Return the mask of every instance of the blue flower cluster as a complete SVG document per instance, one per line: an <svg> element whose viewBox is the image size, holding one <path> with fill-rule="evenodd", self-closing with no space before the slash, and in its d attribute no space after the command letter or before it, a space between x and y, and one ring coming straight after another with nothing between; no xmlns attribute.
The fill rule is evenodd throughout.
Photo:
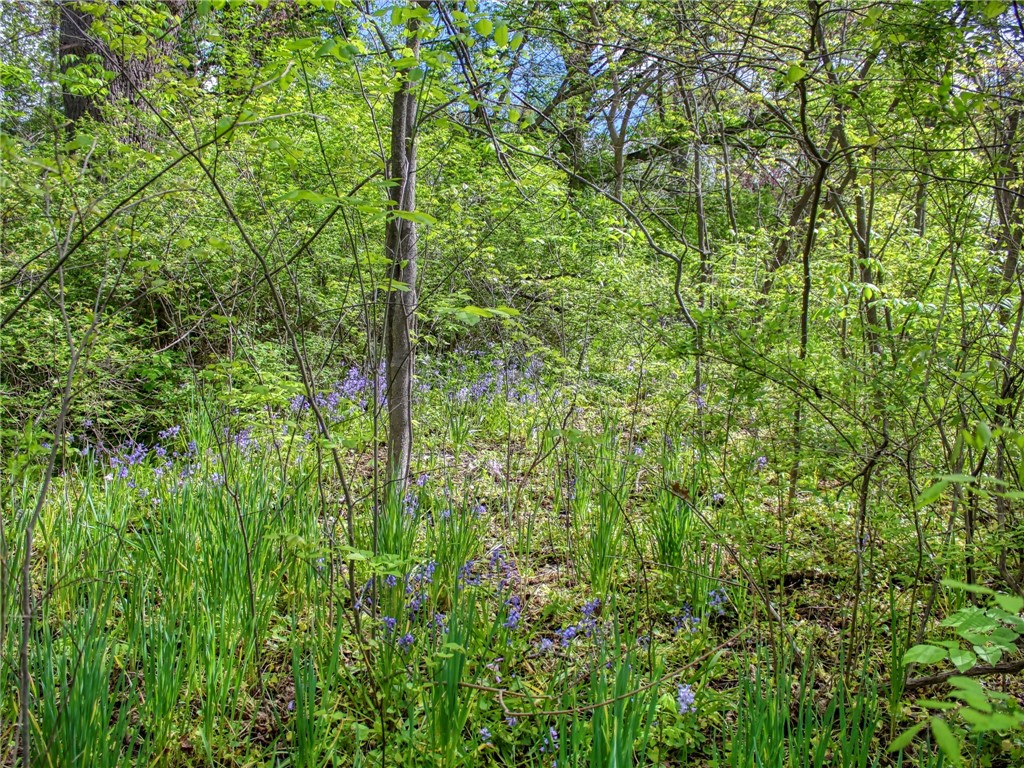
<svg viewBox="0 0 1024 768"><path fill-rule="evenodd" d="M554 632L563 648L568 648L577 637L582 636L588 638L600 634L601 628L598 622L598 614L600 613L601 603L599 599L595 598L585 603L580 609L583 618L575 624L570 625ZM542 638L538 644L538 653L545 654L553 648L554 642L549 638Z"/></svg>
<svg viewBox="0 0 1024 768"><path fill-rule="evenodd" d="M695 616L689 603L684 603L682 607L682 613L678 616L672 617L673 626L673 630L676 634L681 631L691 632L696 632L700 629L701 619L699 616Z"/></svg>
<svg viewBox="0 0 1024 768"><path fill-rule="evenodd" d="M365 375L356 367L351 367L344 379L335 383L330 390L315 395L313 401L319 410L329 419L336 422L353 416L366 409L372 397L381 407L386 407L386 373L383 360L377 370L370 376ZM310 402L305 395L297 395L290 400L290 411L295 416L300 417L310 409Z"/></svg>
<svg viewBox="0 0 1024 768"><path fill-rule="evenodd" d="M690 685L680 684L677 690L677 696L676 700L678 707L679 714L682 715L695 710L695 694Z"/></svg>
<svg viewBox="0 0 1024 768"><path fill-rule="evenodd" d="M469 386L460 388L450 394L451 399L458 403L476 402L484 400L491 401L506 392L510 402L525 403L536 402L538 398L537 383L544 362L536 355L528 357L526 367L521 369L516 362L506 364L501 358L494 361L494 370L483 374Z"/></svg>

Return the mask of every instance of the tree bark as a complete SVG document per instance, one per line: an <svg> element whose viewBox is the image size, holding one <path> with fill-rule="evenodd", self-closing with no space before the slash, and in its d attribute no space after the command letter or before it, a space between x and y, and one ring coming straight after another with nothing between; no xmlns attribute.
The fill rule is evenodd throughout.
<svg viewBox="0 0 1024 768"><path fill-rule="evenodd" d="M176 46L177 18L185 8L185 0L160 0L159 4L171 18L168 30L150 43L145 56L121 55L91 31L94 16L83 11L75 0L56 0L59 12L59 45L60 69L63 74L92 57L97 57L105 69L116 74L107 87L106 102L112 104L123 101L135 109L141 105L140 90L146 87L163 68ZM65 89L62 96L69 133L73 133L77 122L87 116L97 120L102 120L101 102L93 96L73 93ZM136 118L127 115L125 140L137 144L145 144L145 130Z"/></svg>
<svg viewBox="0 0 1024 768"><path fill-rule="evenodd" d="M412 397L414 370L414 347L417 265L417 228L415 222L400 214L415 212L417 163L415 133L417 108L416 85L404 77L392 105L391 155L388 175L395 185L389 190L394 206L386 226L385 248L390 264L390 277L393 282L389 287L385 324L385 350L387 369L388 446L386 476L390 491L402 495L408 482L413 438L412 415ZM418 22L412 18L408 24L407 46L417 57L420 45L417 35Z"/></svg>

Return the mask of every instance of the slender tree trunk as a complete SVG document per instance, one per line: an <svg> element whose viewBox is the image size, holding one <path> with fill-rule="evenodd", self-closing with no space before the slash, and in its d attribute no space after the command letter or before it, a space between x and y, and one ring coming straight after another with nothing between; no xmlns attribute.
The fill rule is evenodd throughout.
<svg viewBox="0 0 1024 768"><path fill-rule="evenodd" d="M417 162L415 136L417 107L416 84L404 78L393 100L389 177L395 184L389 192L395 205L386 227L386 253L389 259L392 284L389 289L385 322L385 350L387 369L388 446L386 475L390 492L403 493L409 478L413 435L412 416L412 398L414 371L414 348L417 266L417 228L415 222L401 215L416 210L416 180ZM417 57L420 45L417 35L418 22L413 18L408 24L407 46Z"/></svg>

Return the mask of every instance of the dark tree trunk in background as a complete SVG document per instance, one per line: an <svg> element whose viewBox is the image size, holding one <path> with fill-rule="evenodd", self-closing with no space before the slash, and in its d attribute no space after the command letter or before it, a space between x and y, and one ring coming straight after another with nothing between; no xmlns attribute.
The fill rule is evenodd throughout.
<svg viewBox="0 0 1024 768"><path fill-rule="evenodd" d="M1013 285L1019 265L1022 232L1024 228L1024 204L1021 200L1019 187L1021 176L1021 163L1017 140L1020 112L1015 110L1009 115L1004 126L997 133L997 145L1000 151L997 161L995 203L1000 225L999 239L1005 252L1002 269L1002 277L1009 287Z"/></svg>
<svg viewBox="0 0 1024 768"><path fill-rule="evenodd" d="M417 263L417 228L415 222L394 214L415 211L417 162L415 136L417 107L416 84L404 79L393 99L389 179L396 184L389 191L394 205L391 219L387 222L385 248L390 264L390 279L404 284L402 290L390 285L385 322L385 350L387 366L387 395L389 420L387 466L386 473L389 491L402 495L408 481L412 447L412 396L414 369L413 337L415 326ZM407 44L412 56L419 56L418 22L414 19L409 21Z"/></svg>
<svg viewBox="0 0 1024 768"><path fill-rule="evenodd" d="M105 101L110 104L125 103L132 109L146 106L139 95L167 65L167 61L176 49L178 20L186 5L185 0L162 0L158 4L171 17L165 31L151 42L144 57L118 52L116 43L112 48L90 29L94 20L91 14L83 12L79 3L72 0L56 0L59 10L59 43L60 71L65 74L76 65L85 63L90 57L97 58L103 67L116 75L109 83ZM102 100L92 95L82 95L63 90L63 103L65 116L69 122L69 131L74 131L75 124L85 116L101 120ZM125 116L126 141L139 144L145 142L145 130L136 118Z"/></svg>
<svg viewBox="0 0 1024 768"><path fill-rule="evenodd" d="M58 0L59 12L59 64L61 73L66 74L72 67L85 62L91 54L102 54L96 41L89 34L92 16L80 10L77 3L66 0ZM92 96L76 94L64 88L62 96L65 116L69 122L69 130L73 131L76 123L87 114L96 120L100 117L98 104Z"/></svg>

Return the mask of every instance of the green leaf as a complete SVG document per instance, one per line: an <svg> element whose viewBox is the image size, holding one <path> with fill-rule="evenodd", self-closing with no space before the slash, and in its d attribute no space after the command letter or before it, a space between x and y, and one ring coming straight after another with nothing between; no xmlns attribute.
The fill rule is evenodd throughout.
<svg viewBox="0 0 1024 768"><path fill-rule="evenodd" d="M941 584L949 588L962 590L968 592L985 595L993 595L996 593L989 588L952 579L942 579Z"/></svg>
<svg viewBox="0 0 1024 768"><path fill-rule="evenodd" d="M509 39L509 32L507 24L500 24L495 31L494 38L497 45L504 48L508 43Z"/></svg>
<svg viewBox="0 0 1024 768"><path fill-rule="evenodd" d="M959 671L964 672L975 664L977 660L977 656L971 651L964 649L950 650L949 655L950 660Z"/></svg>
<svg viewBox="0 0 1024 768"><path fill-rule="evenodd" d="M285 43L285 49L291 51L300 51L305 50L313 46L318 40L317 38L303 38L305 39L291 40Z"/></svg>
<svg viewBox="0 0 1024 768"><path fill-rule="evenodd" d="M944 719L940 717L934 717L931 721L931 731L936 742L949 761L956 765L960 765L962 761L959 741L953 733Z"/></svg>
<svg viewBox="0 0 1024 768"><path fill-rule="evenodd" d="M417 211L406 211L398 210L391 213L392 216L420 224L427 225L431 225L436 224L436 219L428 214Z"/></svg>
<svg viewBox="0 0 1024 768"><path fill-rule="evenodd" d="M916 701L917 705L927 709L946 711L957 708L957 704L951 701L928 699L920 699Z"/></svg>
<svg viewBox="0 0 1024 768"><path fill-rule="evenodd" d="M523 32L516 32L511 39L509 48L513 51L517 50L521 46L524 41L525 37Z"/></svg>
<svg viewBox="0 0 1024 768"><path fill-rule="evenodd" d="M997 647L990 647L978 645L972 645L973 649L982 660L989 664L995 664L999 662L1002 656L1002 650Z"/></svg>
<svg viewBox="0 0 1024 768"><path fill-rule="evenodd" d="M1015 728L1020 722L1018 715L1001 712L980 712L970 708L961 709L960 716L967 722L973 726L974 730L979 732L998 731L1005 731Z"/></svg>
<svg viewBox="0 0 1024 768"><path fill-rule="evenodd" d="M1001 594L997 594L993 599L999 607L1011 614L1018 614L1024 606L1024 599L1016 595Z"/></svg>
<svg viewBox="0 0 1024 768"><path fill-rule="evenodd" d="M805 78L809 71L796 63L791 64L785 76L785 83L790 84L796 84Z"/></svg>
<svg viewBox="0 0 1024 768"><path fill-rule="evenodd" d="M926 723L922 722L915 725L898 736L893 741L888 747L888 751L892 752L901 750L908 746L917 734L925 727Z"/></svg>
<svg viewBox="0 0 1024 768"><path fill-rule="evenodd" d="M285 193L276 198L274 202L291 201L304 201L311 202L315 204L323 204L336 206L345 202L343 199L333 195L327 195L308 190L297 189Z"/></svg>
<svg viewBox="0 0 1024 768"><path fill-rule="evenodd" d="M911 663L932 664L945 659L948 653L947 649L927 644L918 644L907 650L903 657L902 662L905 665Z"/></svg>
<svg viewBox="0 0 1024 768"><path fill-rule="evenodd" d="M490 35L493 29L493 22L490 20L485 18L477 21L474 25L476 32L482 36L486 36Z"/></svg>
<svg viewBox="0 0 1024 768"><path fill-rule="evenodd" d="M1008 7L1008 3L1001 0L989 0L982 9L983 16L987 19L992 19L1002 14Z"/></svg>
<svg viewBox="0 0 1024 768"><path fill-rule="evenodd" d="M984 689L978 681L972 678L961 676L952 676L948 681L950 685L961 690L983 693Z"/></svg>
<svg viewBox="0 0 1024 768"><path fill-rule="evenodd" d="M915 507L916 509L920 509L930 504L939 498L939 497L950 483L948 479L941 479L919 494Z"/></svg>

